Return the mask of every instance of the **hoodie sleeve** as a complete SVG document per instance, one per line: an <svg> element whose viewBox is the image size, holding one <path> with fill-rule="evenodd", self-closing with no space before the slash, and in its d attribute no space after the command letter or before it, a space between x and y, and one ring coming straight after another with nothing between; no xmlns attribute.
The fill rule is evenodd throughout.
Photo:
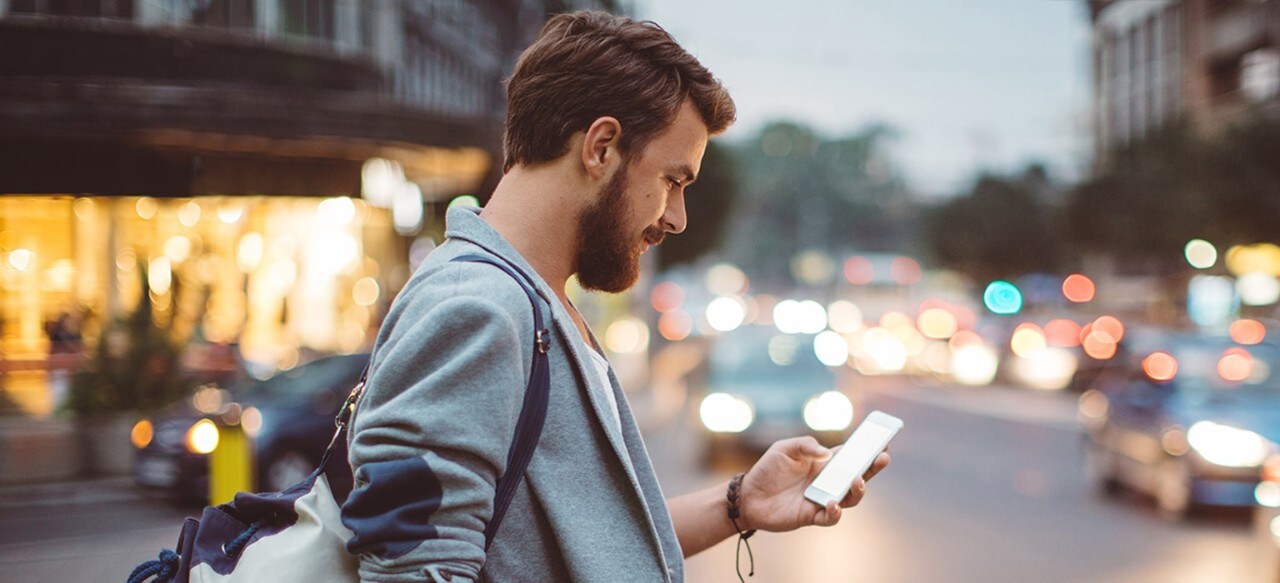
<svg viewBox="0 0 1280 583"><path fill-rule="evenodd" d="M485 559L484 530L491 517L497 480L504 472L528 378L533 348L532 306L520 286L495 267L472 263L449 263L418 274L397 299L381 330L368 385L354 417L349 456L356 486L343 508L343 522L355 533L347 548L359 557L361 581L464 581L477 579Z"/></svg>

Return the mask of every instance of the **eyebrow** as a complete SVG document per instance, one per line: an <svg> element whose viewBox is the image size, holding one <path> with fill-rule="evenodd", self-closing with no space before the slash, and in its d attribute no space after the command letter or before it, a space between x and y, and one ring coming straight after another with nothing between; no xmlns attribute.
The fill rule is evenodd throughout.
<svg viewBox="0 0 1280 583"><path fill-rule="evenodd" d="M682 164L673 171L671 173L676 177L680 178L680 181L686 186L696 182L697 178L693 171L691 166Z"/></svg>

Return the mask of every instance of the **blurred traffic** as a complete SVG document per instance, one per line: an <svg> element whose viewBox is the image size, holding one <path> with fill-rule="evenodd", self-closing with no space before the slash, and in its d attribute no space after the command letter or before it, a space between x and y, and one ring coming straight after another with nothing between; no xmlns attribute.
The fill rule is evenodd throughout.
<svg viewBox="0 0 1280 583"><path fill-rule="evenodd" d="M447 208L484 205L502 169L503 78L548 13L589 7L656 19L721 77L739 102L740 124L708 145L697 183L688 187L688 230L647 253L643 280L623 295L590 294L572 285L568 295L601 339L670 495L728 477L776 439L805 434L835 446L875 407L905 418L891 467L839 528L786 540L760 536L757 581L879 580L1263 581L1280 576L1280 83L1280 0L1087 0L1047 3L999 0L979 11L963 4L832 2L786 8L661 0L492 3L390 0L362 8L340 0L218 0L207 2L76 2L0 0L0 399L0 538L0 567L27 579L92 580L109 554L124 571L177 534L162 528L216 495L220 459L237 467L235 488L281 489L313 470L333 431L332 416L361 371L386 309L419 264L442 240ZM721 545L688 562L691 580L719 580L732 571L732 547Z"/></svg>

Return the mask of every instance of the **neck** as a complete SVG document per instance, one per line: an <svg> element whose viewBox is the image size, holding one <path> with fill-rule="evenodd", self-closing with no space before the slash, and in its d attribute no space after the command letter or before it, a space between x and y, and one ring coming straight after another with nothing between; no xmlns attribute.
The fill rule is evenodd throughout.
<svg viewBox="0 0 1280 583"><path fill-rule="evenodd" d="M564 291L569 277L573 274L578 242L577 218L586 198L580 191L570 186L578 182L556 164L531 168L517 166L504 175L480 216L508 241L548 284L567 307L568 301Z"/></svg>

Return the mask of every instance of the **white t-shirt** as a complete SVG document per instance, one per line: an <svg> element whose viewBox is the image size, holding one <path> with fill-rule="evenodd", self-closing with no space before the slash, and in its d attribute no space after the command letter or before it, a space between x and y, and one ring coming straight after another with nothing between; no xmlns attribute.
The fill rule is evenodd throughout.
<svg viewBox="0 0 1280 583"><path fill-rule="evenodd" d="M617 427L621 433L620 413L609 376L609 370L610 366L606 358L594 349L587 347L587 352L591 355L591 359L600 381L600 383L608 402Z"/></svg>

